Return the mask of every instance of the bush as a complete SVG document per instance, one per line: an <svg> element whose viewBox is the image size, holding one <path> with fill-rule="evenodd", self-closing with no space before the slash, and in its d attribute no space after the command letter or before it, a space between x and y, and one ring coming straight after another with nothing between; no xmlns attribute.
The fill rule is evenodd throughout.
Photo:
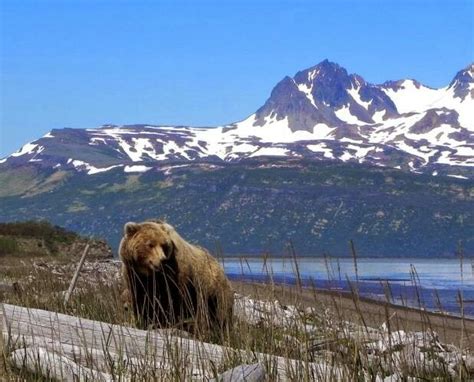
<svg viewBox="0 0 474 382"><path fill-rule="evenodd" d="M55 242L55 241L69 243L78 237L78 235L61 227L53 225L46 221L27 221L24 222L0 223L0 235L10 236L31 237L43 239L48 243Z"/></svg>
<svg viewBox="0 0 474 382"><path fill-rule="evenodd" d="M15 239L8 237L1 237L0 235L0 256L11 254L15 254L18 250L18 245Z"/></svg>

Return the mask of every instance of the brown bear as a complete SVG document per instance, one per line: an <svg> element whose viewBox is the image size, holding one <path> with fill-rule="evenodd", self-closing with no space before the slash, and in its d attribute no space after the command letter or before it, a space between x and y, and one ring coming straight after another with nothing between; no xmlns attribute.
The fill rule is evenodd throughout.
<svg viewBox="0 0 474 382"><path fill-rule="evenodd" d="M127 289L124 294L128 299L138 323L144 327L180 327L194 331L227 328L232 317L233 301L233 292L221 266L205 249L189 243L182 238L172 226L162 221L147 221L142 223L126 223L124 229L124 235L120 243L119 254L122 261L122 272Z"/></svg>

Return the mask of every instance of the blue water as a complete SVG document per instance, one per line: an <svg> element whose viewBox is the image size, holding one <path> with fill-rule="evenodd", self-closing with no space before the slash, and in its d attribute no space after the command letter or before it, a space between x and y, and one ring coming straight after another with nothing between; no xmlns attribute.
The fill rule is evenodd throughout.
<svg viewBox="0 0 474 382"><path fill-rule="evenodd" d="M360 294L364 296L385 301L389 299L392 303L436 311L443 311L458 315L462 315L460 300L461 295L464 302L464 315L474 318L474 270L470 260L464 260L462 273L460 259L410 259L362 258L357 260L357 278L353 260L349 258L331 259L305 257L297 260L298 268L293 259L283 258L274 258L264 261L263 258L245 257L247 258L226 258L222 261L227 275L232 279L263 281L268 281L272 280L279 283L295 284L298 278L297 274L304 285L320 288L351 291L349 290L357 288Z"/></svg>

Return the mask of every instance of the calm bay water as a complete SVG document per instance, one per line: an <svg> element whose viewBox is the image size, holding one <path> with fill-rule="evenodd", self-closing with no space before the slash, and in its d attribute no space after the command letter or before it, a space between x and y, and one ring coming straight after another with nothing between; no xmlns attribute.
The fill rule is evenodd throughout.
<svg viewBox="0 0 474 382"><path fill-rule="evenodd" d="M228 276L232 279L254 280L259 281L272 279L278 283L296 284L298 271L304 285L313 285L319 288L343 290L350 290L351 285L358 285L358 289L361 295L372 298L386 300L388 295L391 302L402 305L425 308L434 311L443 310L457 315L461 315L461 307L459 301L460 292L464 302L464 312L466 316L474 317L474 270L470 260L464 260L462 275L460 259L398 259L376 258L361 258L357 260L358 278L357 284L354 262L351 258L328 259L311 257L299 258L297 268L293 259L285 258L272 258L265 261L261 258L250 257L244 258L231 258L223 259L223 265Z"/></svg>

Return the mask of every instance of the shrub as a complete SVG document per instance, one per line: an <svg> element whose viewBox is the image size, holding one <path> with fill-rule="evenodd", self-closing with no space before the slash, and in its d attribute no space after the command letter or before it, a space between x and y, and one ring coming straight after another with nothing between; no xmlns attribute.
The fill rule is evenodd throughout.
<svg viewBox="0 0 474 382"><path fill-rule="evenodd" d="M0 256L11 254L15 254L18 250L18 245L15 239L14 238L6 237L1 237L0 235Z"/></svg>
<svg viewBox="0 0 474 382"><path fill-rule="evenodd" d="M61 227L52 224L46 221L26 221L22 222L0 223L0 235L11 236L29 237L38 238L45 240L46 244L50 245L56 242L70 243L79 236L75 233L67 230Z"/></svg>

